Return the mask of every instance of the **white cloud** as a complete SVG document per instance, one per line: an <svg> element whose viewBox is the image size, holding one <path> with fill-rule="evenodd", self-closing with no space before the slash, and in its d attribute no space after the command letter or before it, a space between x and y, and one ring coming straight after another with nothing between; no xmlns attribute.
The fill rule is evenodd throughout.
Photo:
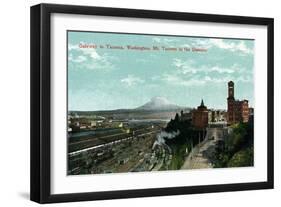
<svg viewBox="0 0 281 207"><path fill-rule="evenodd" d="M162 78L161 79L166 82L172 85L190 86L196 86L203 85L207 82L206 81L205 79L200 79L193 77L194 78L185 79L182 77L178 75L174 74L163 74Z"/></svg>
<svg viewBox="0 0 281 207"><path fill-rule="evenodd" d="M242 41L237 45L237 49L247 54L252 54L253 52L253 50L249 48L248 49L244 41Z"/></svg>
<svg viewBox="0 0 281 207"><path fill-rule="evenodd" d="M165 37L166 38L162 37L154 37L153 36L152 41L158 43L156 44L161 44L163 46L167 46L171 47L175 45L172 45L176 43L179 42L179 40L172 37L173 38Z"/></svg>
<svg viewBox="0 0 281 207"><path fill-rule="evenodd" d="M174 58L172 65L173 64L178 70L179 68L179 72L183 74L193 73L194 74L198 72L198 68L193 67L194 63L194 61L192 60L186 60L184 61L178 58Z"/></svg>
<svg viewBox="0 0 281 207"><path fill-rule="evenodd" d="M133 86L138 84L145 83L143 82L145 81L140 78L133 75L128 75L127 77L120 80L122 84L123 83L126 84L128 86Z"/></svg>
<svg viewBox="0 0 281 207"><path fill-rule="evenodd" d="M222 39L210 39L204 43L206 44L210 44L211 47L215 47L226 50L233 52L240 52L244 54L252 54L253 52L254 51L250 48L246 46L245 41L242 40L233 42L226 41Z"/></svg>
<svg viewBox="0 0 281 207"><path fill-rule="evenodd" d="M172 85L185 86L201 86L211 84L215 84L226 83L231 80L235 82L242 82L244 83L253 81L253 77L250 73L250 75L241 74L237 77L237 73L234 73L234 70L230 68L231 69L223 69L219 67L216 66L209 69L211 70L208 71L216 71L220 73L221 74L213 77L212 77L210 73L209 72L197 74L191 73L185 74L179 73L167 74L167 73L162 75L158 80L160 80Z"/></svg>
<svg viewBox="0 0 281 207"><path fill-rule="evenodd" d="M161 39L157 37L155 37L151 39L154 40L152 41L159 43L161 42Z"/></svg>
<svg viewBox="0 0 281 207"><path fill-rule="evenodd" d="M196 38L191 42L185 43L180 46L181 47L185 47L189 48L196 47L201 47L207 49L214 47L233 52L240 52L239 56L240 55L254 54L253 53L253 49L247 46L244 40L228 41L223 39L213 38ZM151 39L154 42L165 45L170 45L173 43L179 42L179 40L171 38L165 38L155 37Z"/></svg>
<svg viewBox="0 0 281 207"><path fill-rule="evenodd" d="M190 48L191 47L190 44L184 43L186 44L181 45L181 47L186 48Z"/></svg>
<svg viewBox="0 0 281 207"><path fill-rule="evenodd" d="M178 68L177 72L183 75L198 74L198 73L203 74L210 74L216 72L222 74L226 74L224 75L237 73L244 74L252 74L252 70L248 70L244 67L236 63L229 67L224 67L217 65L204 65L196 66L196 65L195 61L191 60L183 60L178 58L174 58L172 65L176 67L177 70Z"/></svg>
<svg viewBox="0 0 281 207"><path fill-rule="evenodd" d="M173 38L164 38L163 41L168 43L173 42L178 42L178 40Z"/></svg>
<svg viewBox="0 0 281 207"><path fill-rule="evenodd" d="M73 55L69 55L69 61L71 61L77 63L81 63L87 60L88 59L84 56L80 55L75 58L74 59Z"/></svg>
<svg viewBox="0 0 281 207"><path fill-rule="evenodd" d="M82 49L83 53L90 56L92 59L99 60L102 58L97 52L95 49L91 48L85 48L87 49Z"/></svg>
<svg viewBox="0 0 281 207"><path fill-rule="evenodd" d="M99 59L101 58L99 54L97 53L96 49L92 48L82 48L78 46L80 45L76 44L68 44L68 48L69 52L76 51L77 51L89 56L94 59ZM79 43L82 44L84 43Z"/></svg>
<svg viewBox="0 0 281 207"><path fill-rule="evenodd" d="M201 47L207 49L213 48L214 47L233 52L240 52L239 56L240 55L254 54L253 53L253 49L248 47L247 46L244 40L231 41L227 41L223 39L209 38L199 38L194 40L188 44L183 44L182 47L190 47L188 48L195 47Z"/></svg>
<svg viewBox="0 0 281 207"><path fill-rule="evenodd" d="M252 82L253 80L251 76L240 76L235 80L238 82Z"/></svg>
<svg viewBox="0 0 281 207"><path fill-rule="evenodd" d="M70 44L69 42L68 47L68 49L69 51L79 49L79 48L78 44Z"/></svg>
<svg viewBox="0 0 281 207"><path fill-rule="evenodd" d="M114 68L114 65L110 61L117 58L112 57L107 54L100 55L95 48L80 48L78 44L68 44L69 56L68 58L69 62L74 64L74 68L83 69L89 69L93 70L98 69L110 69Z"/></svg>
<svg viewBox="0 0 281 207"><path fill-rule="evenodd" d="M231 67L232 68L224 68L216 66L212 67L208 70L212 72L214 71L220 73L230 73L230 74L235 72L235 69Z"/></svg>
<svg viewBox="0 0 281 207"><path fill-rule="evenodd" d="M204 38L206 39L197 39L193 42L192 43L192 47L202 47L208 49L214 45L210 44L210 39Z"/></svg>

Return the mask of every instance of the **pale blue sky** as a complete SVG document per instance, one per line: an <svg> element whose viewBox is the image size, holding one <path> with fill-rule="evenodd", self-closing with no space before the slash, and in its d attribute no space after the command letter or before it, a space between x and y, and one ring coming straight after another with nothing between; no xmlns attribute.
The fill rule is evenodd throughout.
<svg viewBox="0 0 281 207"><path fill-rule="evenodd" d="M165 97L170 101L178 105L195 107L199 105L202 97L208 108L215 108L226 109L227 87L227 82L231 80L235 82L235 98L240 99L248 99L252 107L254 100L254 89L253 74L254 66L254 40L225 39L147 35L122 34L112 33L80 32L72 32L68 31L68 98L69 110L107 110L125 108L134 108L142 105L150 100L153 96L161 96ZM160 51L144 51L112 49L106 49L106 44L126 47L126 45L151 47L156 46L160 47ZM186 47L190 48L194 47L207 49L207 52L168 52L162 50L161 46L168 47ZM104 49L99 48L94 49L84 48L80 48L78 44L88 44L105 45Z"/></svg>

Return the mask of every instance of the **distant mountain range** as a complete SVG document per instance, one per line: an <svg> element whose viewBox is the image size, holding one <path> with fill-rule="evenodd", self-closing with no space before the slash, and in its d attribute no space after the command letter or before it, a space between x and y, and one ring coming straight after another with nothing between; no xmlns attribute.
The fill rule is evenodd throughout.
<svg viewBox="0 0 281 207"><path fill-rule="evenodd" d="M71 113L86 114L90 114L94 112L95 114L98 113L98 114L102 113L130 113L134 112L139 113L144 112L146 113L150 111L157 111L159 112L164 111L162 112L169 111L177 111L182 110L187 111L191 109L191 107L187 107L179 106L171 102L166 98L164 97L157 96L152 98L151 99L151 100L143 105L139 107L131 109L121 109L109 110L89 111L70 111Z"/></svg>

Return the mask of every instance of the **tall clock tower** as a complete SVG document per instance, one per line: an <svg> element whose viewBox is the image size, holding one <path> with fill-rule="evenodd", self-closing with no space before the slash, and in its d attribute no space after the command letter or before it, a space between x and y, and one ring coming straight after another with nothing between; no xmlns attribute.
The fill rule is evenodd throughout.
<svg viewBox="0 0 281 207"><path fill-rule="evenodd" d="M234 123L244 122L244 123L249 121L249 109L248 100L235 100L234 93L234 83L235 82L231 81L229 82L228 83L228 89L227 108L227 120L229 125L236 124Z"/></svg>
<svg viewBox="0 0 281 207"><path fill-rule="evenodd" d="M234 96L234 83L235 82L231 81L229 82L228 83L228 99L235 99Z"/></svg>
<svg viewBox="0 0 281 207"><path fill-rule="evenodd" d="M227 116L228 114L227 119L229 124L230 124L234 123L235 119L235 106L234 89L234 83L235 82L231 81L229 82L228 83L228 90L227 107Z"/></svg>

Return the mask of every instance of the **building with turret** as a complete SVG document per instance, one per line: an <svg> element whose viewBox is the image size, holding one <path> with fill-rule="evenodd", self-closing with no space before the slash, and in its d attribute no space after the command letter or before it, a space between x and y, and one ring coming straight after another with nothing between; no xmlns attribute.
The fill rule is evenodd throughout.
<svg viewBox="0 0 281 207"><path fill-rule="evenodd" d="M204 104L204 102L202 98L200 106L196 107L198 108L192 111L192 123L194 127L202 129L202 128L206 128L208 125L208 116L209 112L207 108Z"/></svg>
<svg viewBox="0 0 281 207"><path fill-rule="evenodd" d="M228 82L228 89L227 108L227 123L230 125L241 122L245 122L244 123L249 121L249 107L248 100L235 100L234 93L234 83L235 82L232 81Z"/></svg>

